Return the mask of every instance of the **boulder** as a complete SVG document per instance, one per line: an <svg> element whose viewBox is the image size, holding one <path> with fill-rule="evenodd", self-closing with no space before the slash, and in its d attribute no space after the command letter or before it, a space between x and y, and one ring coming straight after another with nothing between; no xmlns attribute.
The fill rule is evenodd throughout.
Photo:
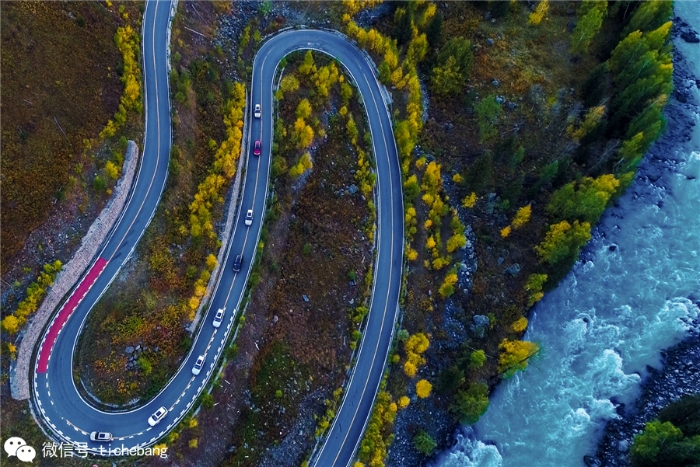
<svg viewBox="0 0 700 467"><path fill-rule="evenodd" d="M687 42L690 43L696 43L700 42L700 37L699 39L695 32L691 31L685 31L681 33L681 38Z"/></svg>
<svg viewBox="0 0 700 467"><path fill-rule="evenodd" d="M475 337L479 338L483 338L487 329L489 328L490 324L490 320L488 316L480 315L474 315L473 320L474 324L470 325L469 329L473 333Z"/></svg>
<svg viewBox="0 0 700 467"><path fill-rule="evenodd" d="M513 277L517 277L519 274L521 270L521 265L520 267L519 263L515 263L509 267L505 269L505 272Z"/></svg>

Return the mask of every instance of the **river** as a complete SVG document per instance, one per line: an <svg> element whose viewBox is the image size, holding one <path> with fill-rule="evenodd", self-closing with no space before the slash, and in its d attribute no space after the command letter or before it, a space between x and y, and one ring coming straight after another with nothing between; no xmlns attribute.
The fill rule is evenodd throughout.
<svg viewBox="0 0 700 467"><path fill-rule="evenodd" d="M700 314L700 190L700 129L696 105L672 101L667 110L668 130L642 162L637 179L615 206L606 211L581 259L563 281L534 307L525 339L541 343L543 351L527 370L500 384L492 395L489 409L473 428L463 427L455 434L456 444L436 458L435 467L568 467L584 466L583 455L594 454L605 422L615 417L617 404L634 402L647 365L660 366L659 351L681 341ZM676 66L675 83L687 90L688 102L700 102L698 87L700 76L700 44L688 44L675 38L676 52L686 58L687 67ZM675 14L700 31L700 2L676 2Z"/></svg>

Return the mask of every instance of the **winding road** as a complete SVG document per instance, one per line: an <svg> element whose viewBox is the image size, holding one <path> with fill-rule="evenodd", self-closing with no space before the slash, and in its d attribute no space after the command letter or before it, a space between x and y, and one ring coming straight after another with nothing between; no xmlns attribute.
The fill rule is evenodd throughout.
<svg viewBox="0 0 700 467"><path fill-rule="evenodd" d="M73 443L85 443L89 452L105 455L118 455L129 449L152 445L171 430L187 413L215 371L241 302L261 231L268 191L273 131L273 83L280 60L292 51L310 49L331 55L350 73L362 97L370 128L376 163L377 236L372 301L360 346L355 355L355 365L340 408L324 442L312 457L312 464L318 466L346 466L351 463L370 414L387 359L397 316L403 253L403 214L401 173L389 114L370 60L342 35L327 31L304 29L283 31L264 42L254 60L249 109L259 102L262 107L262 119L248 115L248 143L258 139L263 142L261 157L253 157L250 147L239 210L219 280L203 320L193 340L192 349L177 372L162 391L144 405L130 411L106 412L98 409L82 398L73 381L73 358L78 338L89 312L113 280L131 254L154 214L166 182L171 138L168 78L168 33L172 4L164 0L148 0L143 19L143 43L146 127L143 159L129 202L99 256L47 328L37 350L32 385L35 412L58 440ZM111 443L90 442L89 435L91 431L107 431L115 436ZM149 426L148 419L161 405L169 409L164 419L154 427ZM208 355L202 373L194 377L190 369L200 354ZM212 324L215 310L226 309L223 325L217 329ZM245 259L240 273L232 272L233 257L242 253ZM241 214L252 208L255 214L252 226L244 227Z"/></svg>

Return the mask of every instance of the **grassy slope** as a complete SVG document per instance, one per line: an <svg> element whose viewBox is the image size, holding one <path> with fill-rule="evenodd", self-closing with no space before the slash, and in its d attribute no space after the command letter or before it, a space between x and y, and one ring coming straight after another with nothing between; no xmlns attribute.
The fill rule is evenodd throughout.
<svg viewBox="0 0 700 467"><path fill-rule="evenodd" d="M72 229L69 233L61 221L76 215L96 216L105 199L104 192L97 194L85 180L90 180L97 166L95 158L84 152L83 140L95 138L117 109L123 86L118 73L121 57L112 38L118 27L125 23L115 7L108 11L103 4L84 2L5 2L1 7L2 32L2 266L4 275L10 266L8 259L21 261L23 266L35 267L57 254L66 261L80 242L81 233ZM15 401L10 396L8 371L9 359L5 351L2 358L2 432L20 436L37 450L36 464L43 466L69 466L77 463L69 459L42 459L41 444L48 441L31 417L27 401ZM18 253L31 230L41 225L48 239L54 238L53 247L37 253L36 258ZM71 239L62 249L58 247L57 232ZM138 4L130 4L127 9L133 18L139 16ZM21 465L15 458L4 458L3 465ZM19 276L5 277L9 281L23 278L20 268ZM73 227L88 227L91 222L80 222ZM139 124L132 122L130 128Z"/></svg>
<svg viewBox="0 0 700 467"><path fill-rule="evenodd" d="M7 260L20 249L28 233L47 219L54 207L55 200L65 198L70 173L79 162L88 162L83 153L83 139L94 138L116 110L122 88L116 68L121 59L113 40L114 33L121 22L118 16L100 4L89 2L56 3L7 2L2 9L2 142L2 261L4 271Z"/></svg>

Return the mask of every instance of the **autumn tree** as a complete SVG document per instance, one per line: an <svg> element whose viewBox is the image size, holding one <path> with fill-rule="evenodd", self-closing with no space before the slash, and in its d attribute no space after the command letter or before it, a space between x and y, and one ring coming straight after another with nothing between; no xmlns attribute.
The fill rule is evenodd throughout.
<svg viewBox="0 0 700 467"><path fill-rule="evenodd" d="M313 165L310 154L306 151L299 159L297 163L289 170L289 175L294 178L298 177L300 176L313 167Z"/></svg>
<svg viewBox="0 0 700 467"><path fill-rule="evenodd" d="M549 7L549 0L541 0L537 6L534 12L531 13L528 18L530 24L535 26L539 25L546 15L548 11Z"/></svg>
<svg viewBox="0 0 700 467"><path fill-rule="evenodd" d="M317 70L311 49L305 54L303 63L298 68L300 74L307 76L312 76Z"/></svg>
<svg viewBox="0 0 700 467"><path fill-rule="evenodd" d="M611 102L611 113L610 124L619 134L627 125L634 126L634 120L643 116L646 124L650 123L650 117L655 117L658 126L663 124L662 115L656 111L644 115L648 106L653 106L671 92L673 67L670 47L667 43L669 32L672 24L670 21L644 34L638 30L632 32L615 47L608 62L610 70L613 75L613 98ZM638 134L637 128L628 132L627 137ZM655 126L652 132L657 132L659 128Z"/></svg>
<svg viewBox="0 0 700 467"><path fill-rule="evenodd" d="M531 208L531 204L526 205L526 206L519 208L511 223L512 229L519 229L523 227L530 219L532 210Z"/></svg>
<svg viewBox="0 0 700 467"><path fill-rule="evenodd" d="M15 334L19 329L20 323L16 316L12 315L7 315L2 321L2 329L9 333L11 335Z"/></svg>
<svg viewBox="0 0 700 467"><path fill-rule="evenodd" d="M620 181L613 174L605 174L595 178L585 177L579 182L573 181L553 193L547 206L547 212L556 219L578 220L593 224L599 219L611 197L616 193L620 185Z"/></svg>
<svg viewBox="0 0 700 467"><path fill-rule="evenodd" d="M310 116L312 112L312 108L310 103L308 99L304 98L299 103L296 110L296 118L306 119Z"/></svg>
<svg viewBox="0 0 700 467"><path fill-rule="evenodd" d="M278 100L283 99L284 94L296 91L299 88L300 84L297 78L292 74L287 74L282 78L279 89L277 92L276 96Z"/></svg>
<svg viewBox="0 0 700 467"><path fill-rule="evenodd" d="M516 371L524 370L527 366L529 359L536 355L539 351L539 347L536 343L532 342L517 340L513 340L504 339L499 346L500 353L499 360L499 371L506 378L514 375Z"/></svg>
<svg viewBox="0 0 700 467"><path fill-rule="evenodd" d="M543 287L548 277L548 274L533 274L528 277L525 288L529 295L528 300L528 305L531 306L538 301L544 296Z"/></svg>
<svg viewBox="0 0 700 467"><path fill-rule="evenodd" d="M416 389L416 395L420 398L426 398L430 396L432 391L432 385L428 380L422 379L417 382L415 387Z"/></svg>
<svg viewBox="0 0 700 467"><path fill-rule="evenodd" d="M322 97L326 97L329 95L330 89L333 85L339 81L340 77L339 71L335 63L329 63L331 64L321 67L313 76L313 80L317 93Z"/></svg>
<svg viewBox="0 0 700 467"><path fill-rule="evenodd" d="M303 118L298 118L295 122L293 132L292 132L297 148L302 149L306 148L311 145L314 137L314 132L311 126L307 124Z"/></svg>
<svg viewBox="0 0 700 467"><path fill-rule="evenodd" d="M473 61L473 55L470 41L462 37L455 37L446 42L438 55L437 64L432 71L431 82L434 92L443 96L456 94L461 91L470 75Z"/></svg>
<svg viewBox="0 0 700 467"><path fill-rule="evenodd" d="M468 424L475 424L487 409L489 405L488 392L488 386L483 383L475 383L470 385L468 389L458 391L455 396L454 403L449 409L456 413L459 418L461 423Z"/></svg>
<svg viewBox="0 0 700 467"><path fill-rule="evenodd" d="M655 466L660 465L659 460L663 456L662 452L666 446L674 444L683 439L683 435L682 431L669 422L662 422L655 420L647 423L643 432L635 436L631 448L630 453L634 466ZM678 464L664 464L667 465L680 465Z"/></svg>
<svg viewBox="0 0 700 467"><path fill-rule="evenodd" d="M474 192L473 192L468 195L462 200L462 206L465 208L472 208L475 206L477 199L476 193Z"/></svg>
<svg viewBox="0 0 700 467"><path fill-rule="evenodd" d="M567 133L576 141L580 140L590 133L603 122L602 121L605 114L606 107L603 105L599 106L596 106L589 109L583 121L575 130L572 123L567 129Z"/></svg>
<svg viewBox="0 0 700 467"><path fill-rule="evenodd" d="M671 19L673 13L672 2L661 0L649 0L651 1L639 2L637 8L632 15L628 24L622 33L626 35L634 31L638 31L647 32L656 29Z"/></svg>
<svg viewBox="0 0 700 467"><path fill-rule="evenodd" d="M470 353L469 358L469 364L470 368L475 369L482 368L486 360L486 355L484 350L475 350Z"/></svg>
<svg viewBox="0 0 700 467"><path fill-rule="evenodd" d="M440 295L444 300L453 294L455 290L455 285L458 279L456 273L451 271L446 276L443 283L440 287L438 291ZM434 269L440 269L439 267Z"/></svg>
<svg viewBox="0 0 700 467"><path fill-rule="evenodd" d="M517 320L511 325L511 329L515 332L522 332L526 330L528 323L528 322L527 318L523 317L522 317Z"/></svg>
<svg viewBox="0 0 700 467"><path fill-rule="evenodd" d="M597 35L607 11L607 0L583 0L579 7L577 12L578 20L571 37L571 49L574 54L582 55L588 52L588 49L593 38Z"/></svg>
<svg viewBox="0 0 700 467"><path fill-rule="evenodd" d="M406 362L404 365L404 372L407 376L411 377L415 376L418 367L425 364L425 359L422 355L428 348L430 344L426 335L422 333L417 333L410 336L404 343L404 349L406 353Z"/></svg>
<svg viewBox="0 0 700 467"><path fill-rule="evenodd" d="M565 220L556 224L550 225L543 242L535 246L535 250L541 261L554 265L559 264L565 261L575 261L581 247L591 238L590 229L590 224L586 222L581 223L577 220L572 224Z"/></svg>
<svg viewBox="0 0 700 467"><path fill-rule="evenodd" d="M420 195L421 191L415 174L413 174L407 178L403 185L403 191L405 198L409 200L413 200Z"/></svg>

